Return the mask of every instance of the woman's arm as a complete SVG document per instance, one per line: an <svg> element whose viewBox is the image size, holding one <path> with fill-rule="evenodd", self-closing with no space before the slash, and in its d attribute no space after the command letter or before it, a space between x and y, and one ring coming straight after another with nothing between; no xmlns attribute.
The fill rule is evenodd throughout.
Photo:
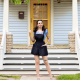
<svg viewBox="0 0 80 80"><path fill-rule="evenodd" d="M50 40L49 34L48 33L46 34L47 40L46 44L48 44Z"/></svg>
<svg viewBox="0 0 80 80"><path fill-rule="evenodd" d="M32 39L31 34L31 29L29 32L30 39L33 43L35 40L34 34Z"/></svg>
<svg viewBox="0 0 80 80"><path fill-rule="evenodd" d="M31 35L29 35L30 37L30 41L31 39L33 43L35 40L35 39L34 35L32 39Z"/></svg>

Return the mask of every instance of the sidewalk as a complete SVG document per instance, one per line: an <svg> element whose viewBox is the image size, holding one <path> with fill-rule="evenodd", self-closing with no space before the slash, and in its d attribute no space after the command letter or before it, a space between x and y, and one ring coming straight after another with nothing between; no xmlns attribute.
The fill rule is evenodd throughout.
<svg viewBox="0 0 80 80"><path fill-rule="evenodd" d="M20 80L37 80L37 77L32 77L22 76ZM50 77L40 77L40 80L50 80ZM54 78L53 76L53 80L56 80L55 76Z"/></svg>
<svg viewBox="0 0 80 80"><path fill-rule="evenodd" d="M37 80L37 78L34 74L34 76L22 75L22 76L20 80ZM40 80L50 80L50 77L48 76L40 76ZM53 80L56 80L56 76L55 77L54 75Z"/></svg>
<svg viewBox="0 0 80 80"><path fill-rule="evenodd" d="M17 80L37 80L37 76L35 75L21 75L21 78L20 79L15 79ZM40 76L40 80L50 80L50 79L49 75L38 75ZM0 77L0 79L11 80L15 80L14 78L2 77ZM56 76L58 75L54 75L53 80L56 80Z"/></svg>

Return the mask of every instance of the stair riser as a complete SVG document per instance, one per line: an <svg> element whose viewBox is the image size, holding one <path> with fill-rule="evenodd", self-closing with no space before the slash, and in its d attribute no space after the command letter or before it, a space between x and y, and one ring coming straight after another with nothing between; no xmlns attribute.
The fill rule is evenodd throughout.
<svg viewBox="0 0 80 80"><path fill-rule="evenodd" d="M4 59L3 64L6 63L35 63L35 60L5 60ZM48 60L49 63L59 63L57 64L62 63L79 63L79 61L77 60ZM43 60L40 60L40 63L44 63Z"/></svg>
<svg viewBox="0 0 80 80"><path fill-rule="evenodd" d="M48 52L51 53L59 53L57 52L62 53L70 53L70 49L48 49ZM31 49L11 49L11 52L14 53L31 53Z"/></svg>
<svg viewBox="0 0 80 80"><path fill-rule="evenodd" d="M29 57L34 58L34 56L32 55L5 55L4 58L17 58L15 57L20 58L24 58L24 57L28 58ZM75 55L48 55L48 58L52 57L55 58L55 57L58 58L62 57L65 58L79 58ZM40 58L42 58L41 56Z"/></svg>
<svg viewBox="0 0 80 80"><path fill-rule="evenodd" d="M0 71L0 74L12 74L19 75L17 74L30 75L36 75L36 71ZM80 71L51 71L52 75L56 75L65 74L75 74L80 73ZM43 75L47 75L45 74L49 75L48 71L39 71L40 76L42 74Z"/></svg>
<svg viewBox="0 0 80 80"><path fill-rule="evenodd" d="M32 68L30 69L35 68L35 65L4 65L3 68L19 68L21 69L26 68L30 68L28 69ZM75 66L71 65L50 65L50 68L60 68L58 69L65 68L79 68L79 65L73 65ZM40 69L45 68L47 67L44 65L40 65Z"/></svg>

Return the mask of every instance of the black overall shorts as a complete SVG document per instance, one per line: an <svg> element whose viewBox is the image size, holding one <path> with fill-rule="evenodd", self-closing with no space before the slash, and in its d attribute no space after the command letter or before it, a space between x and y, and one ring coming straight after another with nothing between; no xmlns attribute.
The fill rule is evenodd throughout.
<svg viewBox="0 0 80 80"><path fill-rule="evenodd" d="M38 56L47 56L48 54L47 46L42 46L43 45L46 43L43 40L44 39L44 31L43 34L36 34L36 32L34 32L34 36L36 40L36 42L33 45L32 49L31 49L31 54L33 54L33 55L38 55ZM41 46L42 46L42 47Z"/></svg>

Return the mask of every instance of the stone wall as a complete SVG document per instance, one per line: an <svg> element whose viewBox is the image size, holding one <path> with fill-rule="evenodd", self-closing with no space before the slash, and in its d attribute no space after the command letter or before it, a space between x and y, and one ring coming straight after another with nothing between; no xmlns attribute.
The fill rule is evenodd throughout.
<svg viewBox="0 0 80 80"><path fill-rule="evenodd" d="M10 32L6 32L6 53L11 53L11 48L13 48L13 34ZM0 34L0 43L1 45L2 35L2 31Z"/></svg>
<svg viewBox="0 0 80 80"><path fill-rule="evenodd" d="M7 32L6 35L6 53L11 53L11 48L13 48L13 34L11 32Z"/></svg>
<svg viewBox="0 0 80 80"><path fill-rule="evenodd" d="M0 32L0 46L1 44L2 36L2 32Z"/></svg>
<svg viewBox="0 0 80 80"><path fill-rule="evenodd" d="M75 32L72 32L72 31L68 33L68 37L69 43L70 53L75 53Z"/></svg>

